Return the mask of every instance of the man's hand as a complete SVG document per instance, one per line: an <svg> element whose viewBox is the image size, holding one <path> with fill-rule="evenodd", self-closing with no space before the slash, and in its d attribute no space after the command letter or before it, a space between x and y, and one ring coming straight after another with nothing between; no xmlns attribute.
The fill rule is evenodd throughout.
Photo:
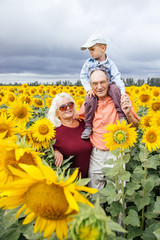
<svg viewBox="0 0 160 240"><path fill-rule="evenodd" d="M86 97L92 98L91 97L96 95L94 93L93 90L89 90L86 95Z"/></svg>
<svg viewBox="0 0 160 240"><path fill-rule="evenodd" d="M127 118L128 115L130 115L130 111L132 106L131 102L128 96L126 95L122 95L121 98L121 107L123 111Z"/></svg>
<svg viewBox="0 0 160 240"><path fill-rule="evenodd" d="M62 165L63 159L63 155L57 150L56 149L54 157L55 161L55 165L58 167L60 167Z"/></svg>

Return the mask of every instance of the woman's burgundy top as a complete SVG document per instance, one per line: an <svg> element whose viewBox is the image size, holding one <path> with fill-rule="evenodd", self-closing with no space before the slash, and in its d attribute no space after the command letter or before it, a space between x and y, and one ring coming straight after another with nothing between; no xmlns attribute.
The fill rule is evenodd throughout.
<svg viewBox="0 0 160 240"><path fill-rule="evenodd" d="M55 135L56 142L53 147L55 151L56 150L60 151L63 155L64 159L66 159L70 156L75 156L70 160L72 163L70 167L73 168L79 168L80 172L81 172L82 178L88 177L88 172L90 157L92 146L89 140L85 140L81 139L81 135L84 130L85 126L84 122L82 121L83 122L79 122L79 126L74 128L72 128L62 125L61 126L56 128L56 137Z"/></svg>

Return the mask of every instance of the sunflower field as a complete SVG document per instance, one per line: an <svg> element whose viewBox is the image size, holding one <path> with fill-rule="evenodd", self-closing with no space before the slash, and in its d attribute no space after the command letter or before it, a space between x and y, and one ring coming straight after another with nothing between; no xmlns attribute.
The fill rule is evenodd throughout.
<svg viewBox="0 0 160 240"><path fill-rule="evenodd" d="M115 156L103 170L107 183L100 191L87 187L89 179L82 179L77 169L70 169L71 158L64 160L61 168L54 165L54 151L52 147L56 140L52 140L55 136L55 127L46 116L53 99L59 92L67 92L74 98L78 112L84 102L86 93L83 87L73 86L51 85L29 86L25 83L21 86L0 86L0 93L0 207L0 240L41 240L45 239L58 240L66 239L71 240L121 240L125 239L132 240L160 240L160 88L147 85L126 87L126 92L129 96L135 111L140 119L138 130L132 127L124 121L106 126L108 132L103 135L106 145Z"/></svg>

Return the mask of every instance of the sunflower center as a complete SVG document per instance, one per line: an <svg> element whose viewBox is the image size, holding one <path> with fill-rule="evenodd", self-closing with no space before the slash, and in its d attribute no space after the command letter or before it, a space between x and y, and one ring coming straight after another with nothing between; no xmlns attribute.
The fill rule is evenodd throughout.
<svg viewBox="0 0 160 240"><path fill-rule="evenodd" d="M0 133L2 133L8 130L9 130L9 126L3 123L4 124L0 125ZM10 136L9 135L8 131L6 134L6 137Z"/></svg>
<svg viewBox="0 0 160 240"><path fill-rule="evenodd" d="M49 131L49 129L47 125L45 124L41 124L43 125L40 125L39 129L39 133L43 135L46 135Z"/></svg>
<svg viewBox="0 0 160 240"><path fill-rule="evenodd" d="M23 156L20 157L19 163L24 163L30 165L35 165L35 162L33 157L31 153L29 153L25 152Z"/></svg>
<svg viewBox="0 0 160 240"><path fill-rule="evenodd" d="M114 133L114 139L116 143L124 143L126 141L127 137L125 132L120 130Z"/></svg>
<svg viewBox="0 0 160 240"><path fill-rule="evenodd" d="M155 133L153 132L149 132L146 136L147 141L150 143L152 143L156 141L157 137Z"/></svg>
<svg viewBox="0 0 160 240"><path fill-rule="evenodd" d="M42 104L42 100L40 99L36 99L35 102L37 105L41 106Z"/></svg>
<svg viewBox="0 0 160 240"><path fill-rule="evenodd" d="M143 102L145 102L149 101L149 95L147 94L143 94L140 96L140 100Z"/></svg>
<svg viewBox="0 0 160 240"><path fill-rule="evenodd" d="M26 193L24 197L26 205L28 206L30 210L31 210L39 216L46 219L47 220L60 220L65 218L65 213L67 210L69 205L67 201L62 187L59 186L54 184L48 185L44 182L40 182L33 185L32 185Z"/></svg>
<svg viewBox="0 0 160 240"><path fill-rule="evenodd" d="M12 151L7 151L6 155L4 156L5 164L5 169L7 173L11 176L13 176L13 175L9 168L7 167L11 165L12 166L15 168L16 168L20 169L18 165L18 163L20 162L16 161L15 154L15 150L10 150Z"/></svg>
<svg viewBox="0 0 160 240"><path fill-rule="evenodd" d="M10 94L9 97L9 99L12 103L15 99L15 97L14 96Z"/></svg>
<svg viewBox="0 0 160 240"><path fill-rule="evenodd" d="M25 107L21 107L16 113L16 117L21 118L21 119L26 117L27 113L27 109Z"/></svg>
<svg viewBox="0 0 160 240"><path fill-rule="evenodd" d="M145 119L144 124L146 127L150 127L151 126L150 123L150 119L152 118L149 117Z"/></svg>
<svg viewBox="0 0 160 240"><path fill-rule="evenodd" d="M153 90L153 95L157 97L158 95L159 97L159 91L155 90L154 92Z"/></svg>
<svg viewBox="0 0 160 240"><path fill-rule="evenodd" d="M152 107L153 111L159 111L160 109L160 102L156 102L152 104Z"/></svg>

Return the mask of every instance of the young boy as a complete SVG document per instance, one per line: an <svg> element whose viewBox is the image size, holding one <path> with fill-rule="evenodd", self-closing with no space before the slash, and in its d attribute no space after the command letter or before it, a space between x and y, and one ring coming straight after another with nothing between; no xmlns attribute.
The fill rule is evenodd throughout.
<svg viewBox="0 0 160 240"><path fill-rule="evenodd" d="M92 123L95 111L96 111L97 104L97 100L96 96L94 96L92 89L91 89L89 77L91 72L95 69L101 69L105 70L108 74L110 78L110 83L109 87L108 94L112 99L114 103L120 119L124 118L126 119L125 115L122 110L121 107L121 100L123 99L123 95L125 95L125 86L121 78L120 72L118 70L114 62L110 59L108 57L105 52L106 52L107 44L106 40L102 36L98 34L93 34L81 48L81 50L85 50L88 49L91 55L91 58L87 59L84 64L81 71L80 75L80 79L87 93L85 101L85 129L82 134L81 137L83 139L88 139L92 133Z"/></svg>

